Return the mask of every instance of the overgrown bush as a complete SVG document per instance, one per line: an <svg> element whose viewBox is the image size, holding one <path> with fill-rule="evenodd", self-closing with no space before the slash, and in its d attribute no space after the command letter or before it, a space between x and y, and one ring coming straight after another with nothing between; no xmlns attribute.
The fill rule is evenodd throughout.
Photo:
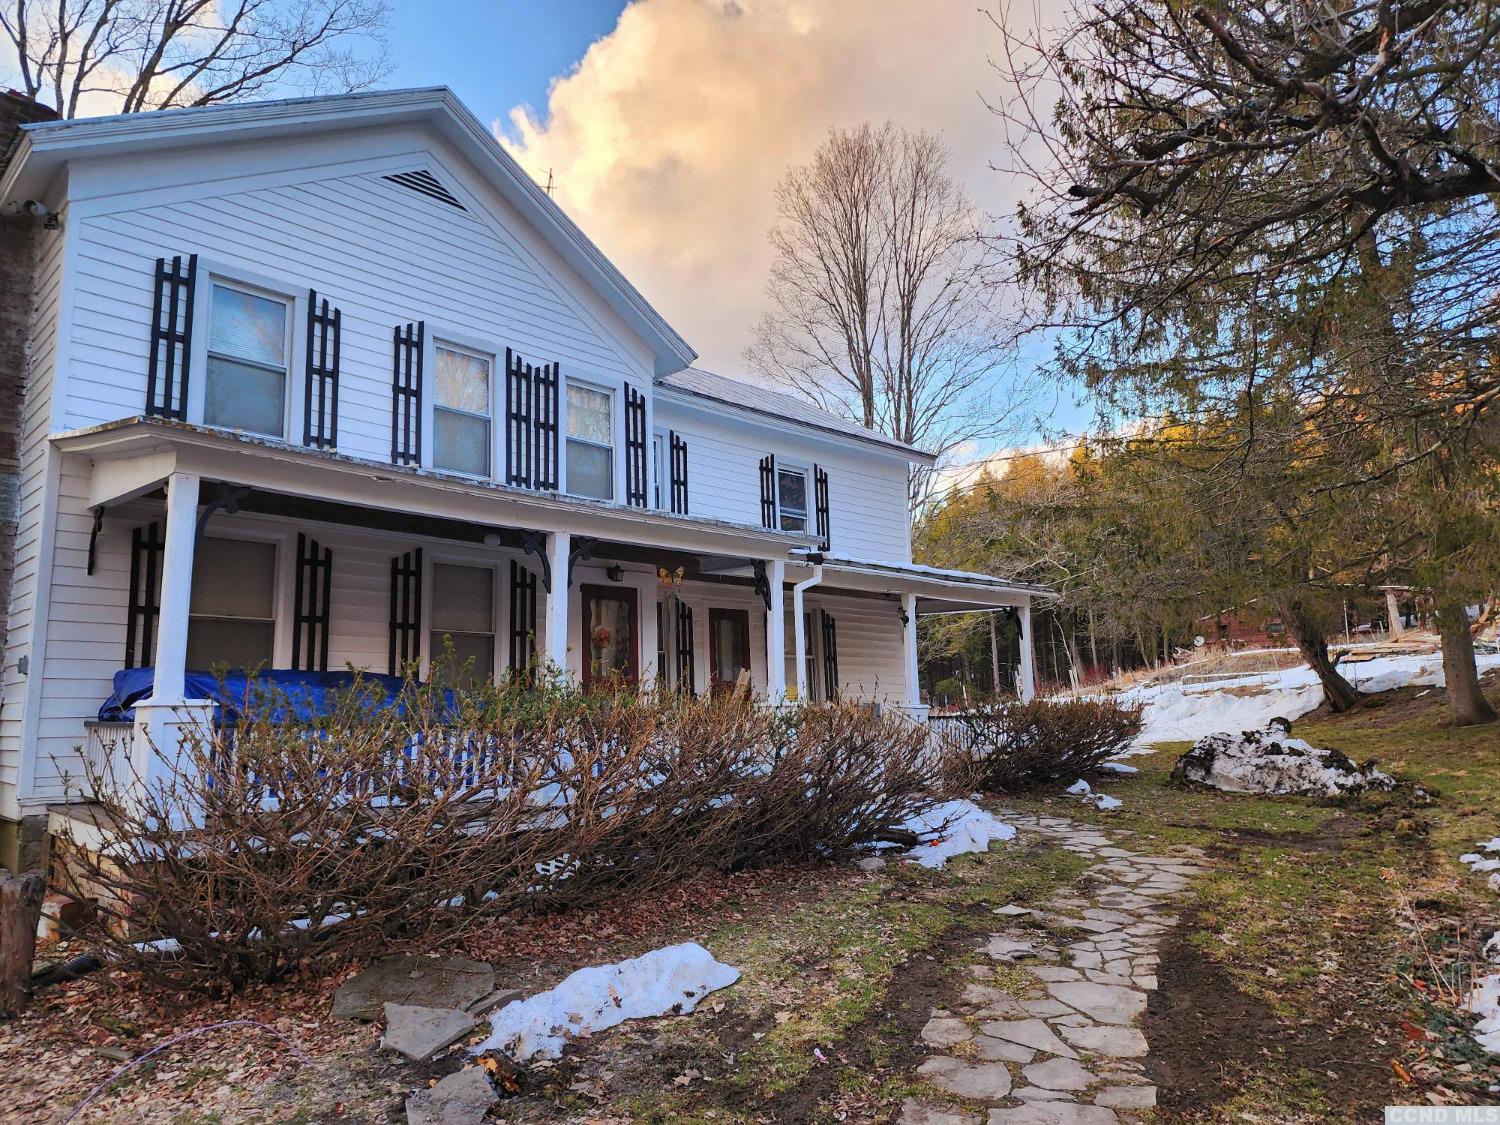
<svg viewBox="0 0 1500 1125"><path fill-rule="evenodd" d="M701 699L583 692L548 682L444 690L408 681L393 701L376 685L362 682L330 699L317 718L289 723L290 701L262 693L225 721L189 726L182 748L137 747L134 760L89 779L103 814L104 845L74 840L66 870L74 893L99 898L117 954L178 985L233 989L313 961L372 954L437 930L451 931L503 912L567 909L615 892L661 885L689 873L836 856L883 837L925 804L936 781L920 728L849 702L806 706L782 713L742 698Z"/></svg>
<svg viewBox="0 0 1500 1125"><path fill-rule="evenodd" d="M961 716L959 730L951 740L949 784L963 784L991 791L1013 791L1065 778L1071 780L1097 769L1105 760L1130 747L1142 728L1141 708L1104 698L1066 701L998 702L982 703Z"/></svg>

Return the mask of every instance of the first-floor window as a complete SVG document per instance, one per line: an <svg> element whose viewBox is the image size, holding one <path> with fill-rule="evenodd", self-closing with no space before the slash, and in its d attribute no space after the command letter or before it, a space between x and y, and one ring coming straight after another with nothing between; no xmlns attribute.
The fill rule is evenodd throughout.
<svg viewBox="0 0 1500 1125"><path fill-rule="evenodd" d="M668 616L666 602L656 601L657 647L657 684L660 689L670 687L669 672L669 651L667 631Z"/></svg>
<svg viewBox="0 0 1500 1125"><path fill-rule="evenodd" d="M567 384L567 491L574 495L608 500L614 497L613 398L612 393L570 380Z"/></svg>
<svg viewBox="0 0 1500 1125"><path fill-rule="evenodd" d="M586 687L598 683L620 682L633 683L638 679L638 657L636 632L637 594L633 588L618 586L586 586L581 588L582 604L581 638L584 655L583 682Z"/></svg>
<svg viewBox="0 0 1500 1125"><path fill-rule="evenodd" d="M795 693L797 678L795 635L795 613L788 607L785 617L785 636L784 640L785 662L785 671L789 697ZM804 656L805 686L808 700L817 698L815 683L816 662L814 652L814 638L812 624L812 612L804 610Z"/></svg>
<svg viewBox="0 0 1500 1125"><path fill-rule="evenodd" d="M433 421L433 463L435 467L481 477L490 476L491 422L491 363L486 357L440 343L435 349L435 367Z"/></svg>
<svg viewBox="0 0 1500 1125"><path fill-rule="evenodd" d="M279 437L284 436L290 319L286 300L215 281L210 296L209 333L204 399L204 424Z"/></svg>
<svg viewBox="0 0 1500 1125"><path fill-rule="evenodd" d="M778 466L778 507L781 531L806 531L808 525L807 476L805 469L786 466Z"/></svg>
<svg viewBox="0 0 1500 1125"><path fill-rule="evenodd" d="M191 594L186 666L191 670L208 671L221 667L251 669L272 664L274 656L276 547L274 543L205 537L195 551Z"/></svg>
<svg viewBox="0 0 1500 1125"><path fill-rule="evenodd" d="M494 572L492 568L435 562L432 568L429 649L432 677L448 683L480 684L493 680L495 668Z"/></svg>

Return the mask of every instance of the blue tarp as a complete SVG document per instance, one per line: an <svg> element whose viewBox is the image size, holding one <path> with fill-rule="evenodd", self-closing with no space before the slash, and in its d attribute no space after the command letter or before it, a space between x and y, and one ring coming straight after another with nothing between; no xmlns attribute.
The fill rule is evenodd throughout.
<svg viewBox="0 0 1500 1125"><path fill-rule="evenodd" d="M231 670L223 678L207 672L186 672L185 695L190 699L210 699L216 702L216 722L234 721L250 706L269 701L275 704L269 717L275 722L287 721L287 708L293 721L308 722L328 712L331 697L350 688L358 678L375 709L391 706L403 683L401 677L353 672L316 672L269 668L252 674L243 670ZM100 722L128 722L134 720L134 704L151 696L155 669L146 667L118 671L113 678L113 692L99 710Z"/></svg>

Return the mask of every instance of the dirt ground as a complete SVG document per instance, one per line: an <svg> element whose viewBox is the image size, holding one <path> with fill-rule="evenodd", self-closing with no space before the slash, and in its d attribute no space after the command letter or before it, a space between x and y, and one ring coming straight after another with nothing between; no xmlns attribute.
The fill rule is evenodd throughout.
<svg viewBox="0 0 1500 1125"><path fill-rule="evenodd" d="M1500 919L1500 901L1456 861L1474 842L1500 833L1500 734L1449 727L1440 691L1392 693L1349 716L1310 716L1296 732L1436 789L1433 801L1379 797L1348 805L1182 791L1168 785L1172 749L1133 759L1140 773L1095 781L1124 807L1104 814L1058 792L1009 799L1009 807L1131 830L1140 850L1187 842L1207 849L1213 867L1182 897L1180 920L1161 946L1160 984L1143 1019L1159 1122L1370 1121L1384 1104L1494 1104L1500 1068L1467 1037L1468 1021L1455 1011L1453 987ZM514 1089L493 1114L503 1122L894 1122L905 1097L930 1091L915 1075L918 1032L932 1010L954 1000L994 904L1037 902L1082 879L1083 860L1053 845L1019 840L935 872L896 862L868 875L843 864L703 880L574 916L535 918L454 938L447 949L494 962L506 987L545 988L574 969L693 939L744 973L740 983L707 999L692 1016L627 1024L571 1049L562 1061L505 1076ZM325 976L256 989L222 1004L162 993L108 972L44 990L32 1011L0 1029L0 1119L61 1122L99 1085L76 1121L402 1121L405 1095L463 1064L464 1046L424 1067L406 1066L375 1050L378 1028L331 1019L331 993L353 965ZM111 1084L118 1066L170 1044Z"/></svg>

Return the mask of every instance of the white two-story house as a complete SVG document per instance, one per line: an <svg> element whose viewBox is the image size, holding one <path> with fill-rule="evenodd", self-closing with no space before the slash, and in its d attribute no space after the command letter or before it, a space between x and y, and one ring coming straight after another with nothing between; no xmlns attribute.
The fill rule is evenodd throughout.
<svg viewBox="0 0 1500 1125"><path fill-rule="evenodd" d="M100 722L171 725L216 668L391 674L453 652L481 677L548 661L585 685L606 676L700 692L738 685L775 700L852 696L921 711L915 625L920 614L1014 607L1028 633L1030 589L997 578L912 565L907 474L929 456L789 397L691 367L695 353L446 89L421 89L35 124L21 128L0 178L0 214L36 226L19 442L19 483L0 710L0 814L12 866L45 834L48 815L68 815Z"/></svg>

